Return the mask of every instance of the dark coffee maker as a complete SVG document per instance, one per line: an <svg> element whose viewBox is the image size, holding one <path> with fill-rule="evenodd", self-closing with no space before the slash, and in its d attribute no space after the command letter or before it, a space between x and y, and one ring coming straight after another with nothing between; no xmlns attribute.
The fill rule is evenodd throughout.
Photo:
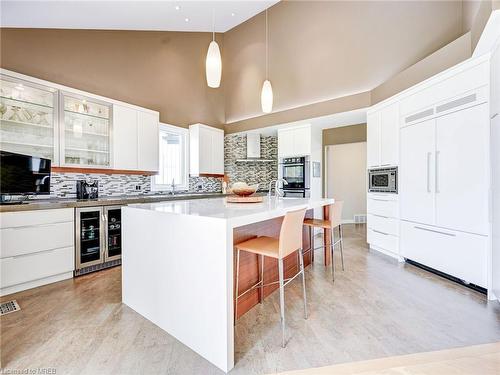
<svg viewBox="0 0 500 375"><path fill-rule="evenodd" d="M78 180L76 184L77 199L97 199L98 197L98 181L96 180L93 181L89 180Z"/></svg>

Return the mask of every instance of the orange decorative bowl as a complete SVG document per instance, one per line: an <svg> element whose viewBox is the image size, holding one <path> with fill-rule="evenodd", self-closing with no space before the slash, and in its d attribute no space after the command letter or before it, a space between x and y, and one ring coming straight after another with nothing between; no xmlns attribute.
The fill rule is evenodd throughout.
<svg viewBox="0 0 500 375"><path fill-rule="evenodd" d="M253 194L257 191L259 185L258 184L252 185L247 185L246 183L236 182L232 187L232 192L237 195L240 196L249 196Z"/></svg>

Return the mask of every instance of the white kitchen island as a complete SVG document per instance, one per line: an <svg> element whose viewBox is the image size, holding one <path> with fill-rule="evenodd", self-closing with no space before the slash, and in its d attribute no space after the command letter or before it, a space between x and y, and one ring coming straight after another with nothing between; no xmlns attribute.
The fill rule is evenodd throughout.
<svg viewBox="0 0 500 375"><path fill-rule="evenodd" d="M261 223L264 231L289 211L306 207L310 209L319 208L332 204L334 199L285 199L265 198L263 203L241 204L227 203L225 198L202 199L131 205L123 208L122 301L128 306L173 336L225 372L234 367L233 270L233 243L238 238L232 238L238 229L245 228L247 235L257 236L261 233L249 233Z"/></svg>

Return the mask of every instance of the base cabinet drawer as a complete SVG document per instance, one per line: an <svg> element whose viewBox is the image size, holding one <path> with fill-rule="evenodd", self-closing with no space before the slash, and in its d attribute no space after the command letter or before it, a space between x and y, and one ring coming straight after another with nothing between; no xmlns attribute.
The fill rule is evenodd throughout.
<svg viewBox="0 0 500 375"><path fill-rule="evenodd" d="M4 288L60 274L74 270L74 246L65 248L25 255L14 257L0 259L0 267L1 271L0 282L0 288Z"/></svg>
<svg viewBox="0 0 500 375"><path fill-rule="evenodd" d="M370 195L367 199L367 213L388 217L397 218L399 217L399 202L396 200L392 200L387 198L381 197L372 197Z"/></svg>
<svg viewBox="0 0 500 375"><path fill-rule="evenodd" d="M54 223L69 222L74 220L74 208L63 208L61 209L33 210L33 211L5 212L0 214L0 228L9 228L42 225Z"/></svg>
<svg viewBox="0 0 500 375"><path fill-rule="evenodd" d="M487 287L487 259L488 237L443 229L431 226L402 221L400 239L401 255L406 258L463 280L483 287Z"/></svg>
<svg viewBox="0 0 500 375"><path fill-rule="evenodd" d="M399 219L379 215L369 214L367 216L368 223L367 221L367 227L371 229L377 230L384 233L389 234L396 236L399 236Z"/></svg>
<svg viewBox="0 0 500 375"><path fill-rule="evenodd" d="M399 238L396 236L387 233L372 229L368 228L367 233L367 242L372 246L383 249L392 253L396 255L399 253Z"/></svg>
<svg viewBox="0 0 500 375"><path fill-rule="evenodd" d="M73 246L74 242L74 223L72 222L41 224L34 226L25 226L0 229L0 241L1 251L0 258L10 257L54 249Z"/></svg>

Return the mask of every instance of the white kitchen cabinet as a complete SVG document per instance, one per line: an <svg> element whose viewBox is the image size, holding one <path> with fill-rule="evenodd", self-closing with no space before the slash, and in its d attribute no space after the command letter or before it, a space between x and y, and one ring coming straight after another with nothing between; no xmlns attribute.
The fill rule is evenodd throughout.
<svg viewBox="0 0 500 375"><path fill-rule="evenodd" d="M190 174L194 176L205 175L224 175L224 134L223 130L200 124L194 124L189 127L190 147Z"/></svg>
<svg viewBox="0 0 500 375"><path fill-rule="evenodd" d="M110 168L111 166L111 104L91 97L76 95L70 92L62 92L60 98L61 113L60 126L60 154L61 166L80 167Z"/></svg>
<svg viewBox="0 0 500 375"><path fill-rule="evenodd" d="M401 166L399 172L399 184L401 211L401 219L424 223L434 224L434 178L434 165L433 161L435 149L435 120L433 119L401 129Z"/></svg>
<svg viewBox="0 0 500 375"><path fill-rule="evenodd" d="M399 200L397 194L379 193L368 193L367 200L367 241L372 249L376 250L392 257L399 259Z"/></svg>
<svg viewBox="0 0 500 375"><path fill-rule="evenodd" d="M399 164L399 108L398 103L393 103L381 109L371 112L367 116L367 164L368 168L393 166Z"/></svg>
<svg viewBox="0 0 500 375"><path fill-rule="evenodd" d="M5 295L62 280L72 278L75 264L74 253L74 209L70 208L59 209L0 213L0 235L2 252L0 254L0 265L1 269L0 284L0 295Z"/></svg>
<svg viewBox="0 0 500 375"><path fill-rule="evenodd" d="M127 106L113 105L113 169L122 170L134 170L151 172L155 172L159 170L159 114L155 112L145 112Z"/></svg>
<svg viewBox="0 0 500 375"><path fill-rule="evenodd" d="M2 150L17 153L50 159L54 166L58 165L58 145L55 141L57 132L57 91L50 87L29 82L0 74L0 84L1 88L0 105L2 109L0 120L0 146Z"/></svg>
<svg viewBox="0 0 500 375"><path fill-rule="evenodd" d="M489 125L488 106L486 103L436 118L435 184L436 226L480 234L488 234L489 218L489 201L488 197L489 177Z"/></svg>
<svg viewBox="0 0 500 375"><path fill-rule="evenodd" d="M300 156L309 155L311 154L311 126L306 126L304 127L300 127L293 129L293 145L295 154Z"/></svg>
<svg viewBox="0 0 500 375"><path fill-rule="evenodd" d="M368 168L371 168L380 166L380 147L381 137L380 116L380 112L375 112L367 114L367 164Z"/></svg>
<svg viewBox="0 0 500 375"><path fill-rule="evenodd" d="M293 129L283 129L278 131L278 151L279 157L285 157L289 156L294 155L294 136Z"/></svg>
<svg viewBox="0 0 500 375"><path fill-rule="evenodd" d="M138 168L138 117L137 110L132 108L118 105L113 105L113 169L124 170L134 170Z"/></svg>
<svg viewBox="0 0 500 375"><path fill-rule="evenodd" d="M401 218L405 220L473 233L486 235L488 231L489 209L489 128L487 104L482 104L406 127L401 129L401 167L400 172Z"/></svg>
<svg viewBox="0 0 500 375"><path fill-rule="evenodd" d="M496 116L500 116L500 43L496 49L493 53L491 59L490 65L491 69L491 77L490 88L491 92L490 105L490 117Z"/></svg>
<svg viewBox="0 0 500 375"><path fill-rule="evenodd" d="M212 134L212 165L213 173L219 175L224 175L224 135L223 131L214 131Z"/></svg>
<svg viewBox="0 0 500 375"><path fill-rule="evenodd" d="M151 171L155 172L159 170L159 113L155 113L138 111L137 116L137 139L138 161L138 170L143 171Z"/></svg>
<svg viewBox="0 0 500 375"><path fill-rule="evenodd" d="M2 92L0 103L6 110L0 119L0 145L3 150L52 159L52 166L129 170L157 172L159 167L159 113L150 110L39 79L0 68Z"/></svg>
<svg viewBox="0 0 500 375"><path fill-rule="evenodd" d="M278 153L279 157L285 157L306 156L311 155L311 128L310 124L305 126L300 126L292 128L280 129L278 131Z"/></svg>
<svg viewBox="0 0 500 375"><path fill-rule="evenodd" d="M380 164L382 167L386 166L399 165L399 108L397 103L384 107L380 112Z"/></svg>
<svg viewBox="0 0 500 375"><path fill-rule="evenodd" d="M487 287L487 263L488 237L450 230L427 225L402 221L401 226L401 235L400 250L403 257L414 261L481 287Z"/></svg>

